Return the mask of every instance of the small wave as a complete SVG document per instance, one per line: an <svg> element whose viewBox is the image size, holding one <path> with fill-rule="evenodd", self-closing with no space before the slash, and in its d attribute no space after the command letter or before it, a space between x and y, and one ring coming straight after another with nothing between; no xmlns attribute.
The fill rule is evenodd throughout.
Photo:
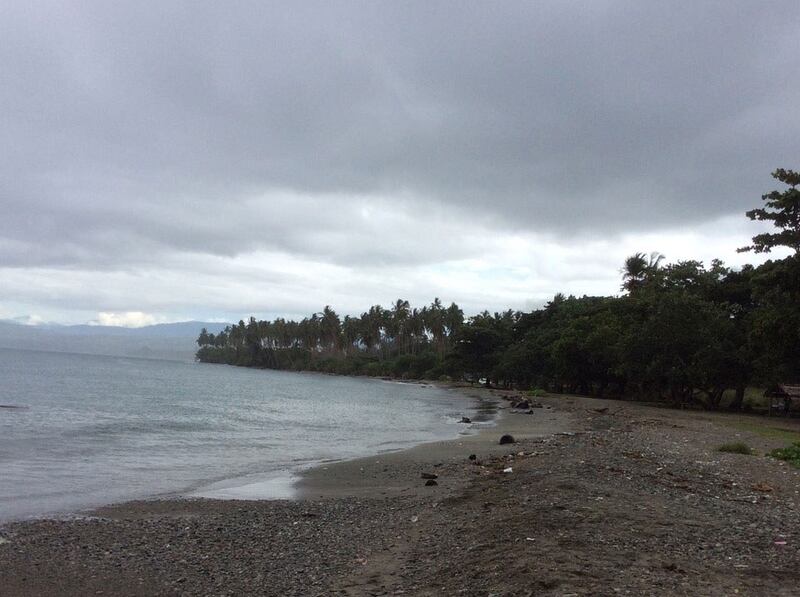
<svg viewBox="0 0 800 597"><path fill-rule="evenodd" d="M219 423L214 425L198 422L169 420L165 421L151 420L144 421L117 421L87 425L71 431L64 435L85 437L100 436L114 436L120 434L159 434L165 432L179 433L205 431L223 431L230 427Z"/></svg>

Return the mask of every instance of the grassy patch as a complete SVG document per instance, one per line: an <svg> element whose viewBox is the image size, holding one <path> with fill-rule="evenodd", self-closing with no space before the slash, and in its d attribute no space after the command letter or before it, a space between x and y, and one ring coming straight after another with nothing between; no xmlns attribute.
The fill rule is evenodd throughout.
<svg viewBox="0 0 800 597"><path fill-rule="evenodd" d="M753 451L748 445L742 442L735 442L721 445L718 449L719 452L732 453L748 455L752 455Z"/></svg>
<svg viewBox="0 0 800 597"><path fill-rule="evenodd" d="M788 447L774 450L769 453L769 456L786 461L795 466L800 468L800 442L796 442Z"/></svg>
<svg viewBox="0 0 800 597"><path fill-rule="evenodd" d="M738 430L754 433L763 437L770 439L774 439L793 443L800 442L800 433L793 431L768 425L764 422L748 421L725 421L725 424Z"/></svg>
<svg viewBox="0 0 800 597"><path fill-rule="evenodd" d="M533 388L535 389L531 389L526 392L528 396L533 397L545 397L548 395L546 391L540 388Z"/></svg>
<svg viewBox="0 0 800 597"><path fill-rule="evenodd" d="M757 409L766 408L768 404L768 400L764 396L764 388L761 388L748 386L745 390L743 402L743 406L745 410L750 409ZM726 407L734 402L736 391L732 389L725 391L721 404L722 407Z"/></svg>

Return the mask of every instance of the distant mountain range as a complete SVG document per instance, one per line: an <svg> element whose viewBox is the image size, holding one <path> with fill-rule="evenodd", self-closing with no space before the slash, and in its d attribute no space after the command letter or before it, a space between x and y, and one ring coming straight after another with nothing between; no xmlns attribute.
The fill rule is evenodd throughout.
<svg viewBox="0 0 800 597"><path fill-rule="evenodd" d="M136 328L90 325L61 325L53 324L25 325L14 321L0 320L0 348L53 351L116 356L142 357L175 360L193 360L197 346L195 342L202 328L216 334L229 324L193 321L153 325Z"/></svg>

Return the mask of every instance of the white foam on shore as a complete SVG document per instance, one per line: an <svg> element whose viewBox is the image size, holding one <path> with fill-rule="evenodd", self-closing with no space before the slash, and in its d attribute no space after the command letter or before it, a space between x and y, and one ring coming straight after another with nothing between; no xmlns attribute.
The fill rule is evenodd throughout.
<svg viewBox="0 0 800 597"><path fill-rule="evenodd" d="M283 474L283 475L266 477L255 475L224 480L195 490L185 495L186 497L228 500L262 500L293 499L296 495L295 485L298 479L295 475Z"/></svg>

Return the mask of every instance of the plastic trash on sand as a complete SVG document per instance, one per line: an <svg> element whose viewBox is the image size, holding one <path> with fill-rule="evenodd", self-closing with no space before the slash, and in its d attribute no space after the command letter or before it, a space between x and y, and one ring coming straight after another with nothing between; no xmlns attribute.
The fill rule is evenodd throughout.
<svg viewBox="0 0 800 597"><path fill-rule="evenodd" d="M512 467L508 467L504 469L503 468L503 473L512 473L513 471Z"/></svg>

